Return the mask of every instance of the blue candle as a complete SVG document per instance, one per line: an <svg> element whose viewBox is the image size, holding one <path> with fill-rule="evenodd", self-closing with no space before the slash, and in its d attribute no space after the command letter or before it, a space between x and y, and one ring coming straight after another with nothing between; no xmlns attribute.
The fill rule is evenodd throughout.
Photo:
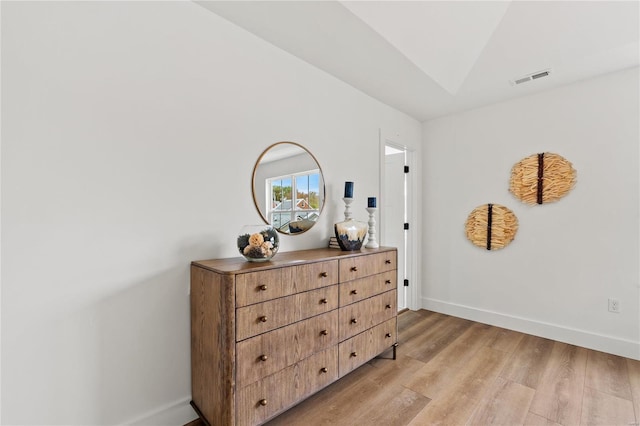
<svg viewBox="0 0 640 426"><path fill-rule="evenodd" d="M353 189L354 183L352 182L345 182L345 185L344 198L353 198Z"/></svg>
<svg viewBox="0 0 640 426"><path fill-rule="evenodd" d="M368 207L371 208L376 208L376 197L368 197Z"/></svg>

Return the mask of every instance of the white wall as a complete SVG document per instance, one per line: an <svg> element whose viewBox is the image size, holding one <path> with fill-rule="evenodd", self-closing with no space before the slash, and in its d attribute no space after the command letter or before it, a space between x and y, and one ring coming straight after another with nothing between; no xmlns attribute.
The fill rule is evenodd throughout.
<svg viewBox="0 0 640 426"><path fill-rule="evenodd" d="M639 221L639 75L637 67L550 91L427 122L423 127L423 275L422 302L426 308L544 336L604 351L640 359ZM555 203L538 206L526 206L508 192L511 167L522 158L540 152L556 152L572 162L578 173L577 186L568 196ZM519 229L514 241L504 249L490 252L472 245L465 237L464 224L473 207L490 202L502 204L513 210L519 219ZM610 296L621 300L621 313L608 313L607 300Z"/></svg>
<svg viewBox="0 0 640 426"><path fill-rule="evenodd" d="M341 195L345 180L355 181L355 216L366 221L366 197L378 195L379 127L401 133L403 142L420 152L421 124L255 37L191 2L3 2L2 7L2 394L2 424L183 424L196 417L188 404L190 393L188 274L190 260L236 256L235 236L242 225L261 222L251 197L251 173L255 160L270 143L286 140L302 143L317 157L326 178L327 204L318 225L304 235L281 237L281 251L326 246L334 222L342 217Z"/></svg>

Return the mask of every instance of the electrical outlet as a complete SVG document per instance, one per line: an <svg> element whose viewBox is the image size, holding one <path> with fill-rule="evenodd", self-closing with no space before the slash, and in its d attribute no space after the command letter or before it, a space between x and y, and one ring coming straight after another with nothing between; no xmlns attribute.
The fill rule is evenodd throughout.
<svg viewBox="0 0 640 426"><path fill-rule="evenodd" d="M610 298L608 300L608 309L610 312L619 313L620 311L620 303L618 299Z"/></svg>

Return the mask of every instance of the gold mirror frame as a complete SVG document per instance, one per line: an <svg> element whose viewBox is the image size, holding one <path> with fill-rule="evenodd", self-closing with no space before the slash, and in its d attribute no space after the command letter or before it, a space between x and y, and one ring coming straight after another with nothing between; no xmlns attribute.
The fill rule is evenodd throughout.
<svg viewBox="0 0 640 426"><path fill-rule="evenodd" d="M263 151L257 160L253 169L252 178L252 194L255 207L265 223L270 224L266 207L260 207L266 201L266 186L264 182L264 173L259 173L266 168L265 164L276 165L272 168L282 171L280 173L268 177L291 175L317 169L319 174L318 191L319 205L317 211L317 218L313 220L299 220L295 229L292 233L291 221L285 225L273 226L279 233L290 235L298 235L305 232L315 225L323 210L325 203L325 182L322 170L319 163L313 154L298 142L283 141L272 144ZM296 171L295 161L304 163L300 166L305 169ZM256 185L263 185L262 190ZM262 198L264 202L260 202L258 198ZM257 179L262 179L262 182L257 182Z"/></svg>

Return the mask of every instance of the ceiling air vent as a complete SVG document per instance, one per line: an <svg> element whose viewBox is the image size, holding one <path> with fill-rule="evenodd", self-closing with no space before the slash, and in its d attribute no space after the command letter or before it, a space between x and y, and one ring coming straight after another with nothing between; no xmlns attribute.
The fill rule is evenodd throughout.
<svg viewBox="0 0 640 426"><path fill-rule="evenodd" d="M531 73L526 75L510 81L511 85L513 86L528 82L534 80L549 76L551 73L551 69L547 69L545 70L540 71L533 73Z"/></svg>

